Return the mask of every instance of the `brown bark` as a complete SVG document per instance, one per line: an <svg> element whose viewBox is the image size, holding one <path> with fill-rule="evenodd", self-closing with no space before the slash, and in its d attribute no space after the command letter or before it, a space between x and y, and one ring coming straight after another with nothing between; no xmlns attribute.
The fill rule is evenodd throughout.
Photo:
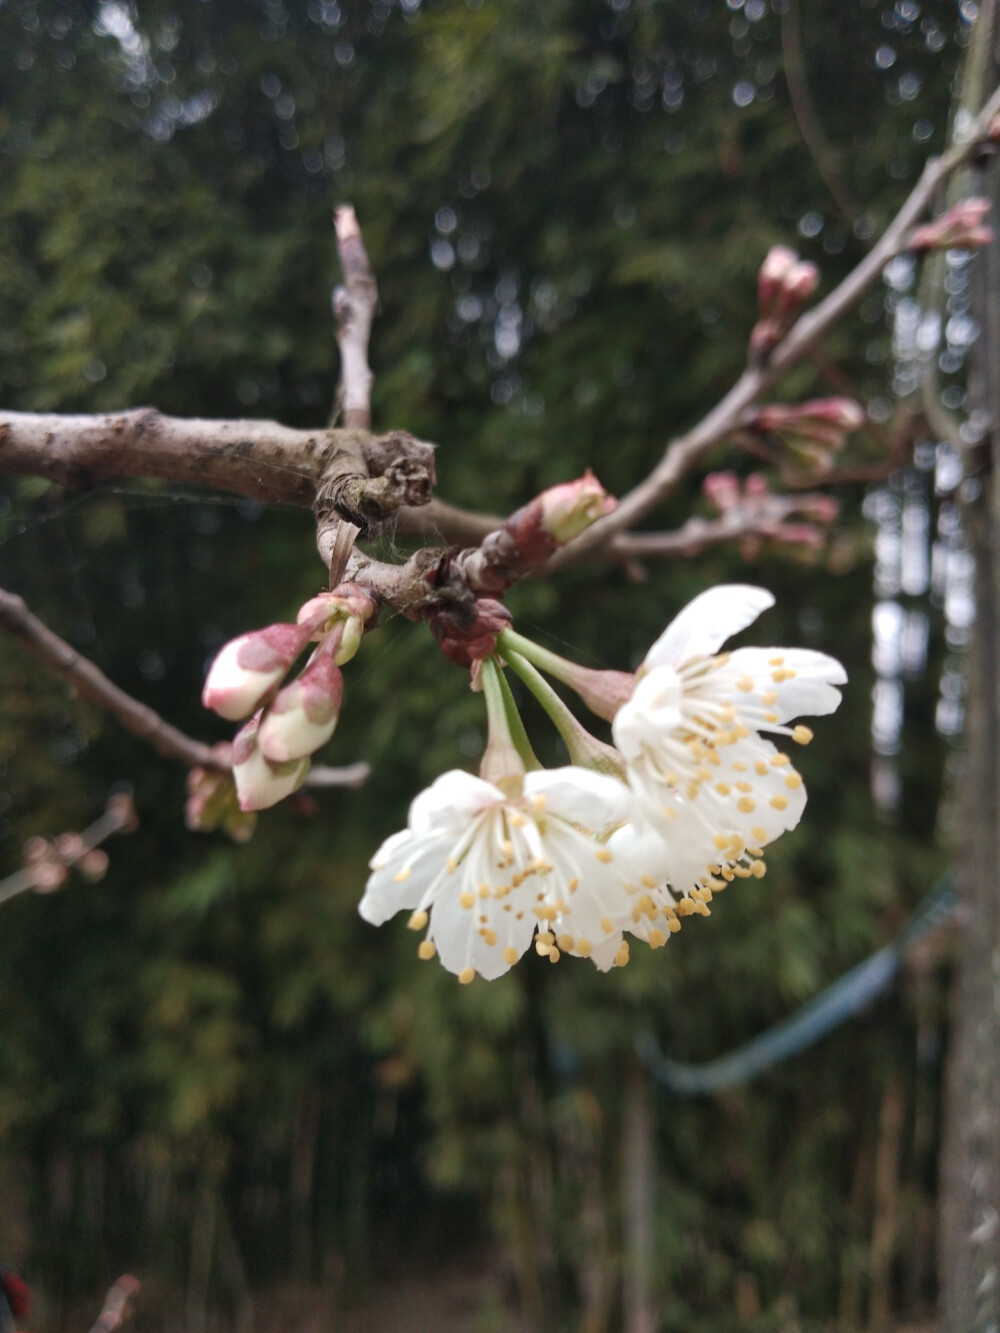
<svg viewBox="0 0 1000 1333"><path fill-rule="evenodd" d="M967 470L974 493L965 506L965 527L977 564L976 587L977 613L969 654L966 767L961 792L961 838L955 861L961 902L942 1170L940 1255L944 1314L948 1333L986 1333L1000 1326L1000 878L997 873L1000 856L1000 243L996 240L977 257L973 278L974 307L980 331L971 386L986 429L981 443L968 451ZM1000 207L1000 172L995 158L985 171L984 193L992 200L994 220ZM996 4L984 5L980 22L991 24L992 87L1000 73L995 54Z"/></svg>

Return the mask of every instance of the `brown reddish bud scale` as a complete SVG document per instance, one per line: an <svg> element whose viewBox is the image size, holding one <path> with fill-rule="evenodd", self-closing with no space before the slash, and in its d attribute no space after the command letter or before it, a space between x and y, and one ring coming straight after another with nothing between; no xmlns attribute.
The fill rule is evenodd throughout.
<svg viewBox="0 0 1000 1333"><path fill-rule="evenodd" d="M512 623L510 612L501 602L491 598L477 598L472 604L456 603L433 613L428 620L431 631L447 659L458 665L469 669L474 662L486 660L496 649L497 636Z"/></svg>

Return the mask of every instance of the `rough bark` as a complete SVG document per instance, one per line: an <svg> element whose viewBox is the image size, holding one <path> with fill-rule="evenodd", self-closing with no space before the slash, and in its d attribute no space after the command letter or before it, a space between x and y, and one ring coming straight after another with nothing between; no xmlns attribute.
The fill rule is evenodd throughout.
<svg viewBox="0 0 1000 1333"><path fill-rule="evenodd" d="M977 614L969 655L966 768L961 793L961 837L955 860L961 904L942 1172L941 1223L941 1276L947 1333L995 1333L1000 1326L1000 878L997 873L1000 856L1000 242L996 241L978 256L972 284L980 332L972 387L986 427L982 442L968 452L967 471L973 492L965 507L965 526L977 564ZM994 220L1000 209L1000 172L995 158L986 168L982 191L992 200ZM982 21L992 22L992 85L1000 74L995 45L996 5L983 8Z"/></svg>

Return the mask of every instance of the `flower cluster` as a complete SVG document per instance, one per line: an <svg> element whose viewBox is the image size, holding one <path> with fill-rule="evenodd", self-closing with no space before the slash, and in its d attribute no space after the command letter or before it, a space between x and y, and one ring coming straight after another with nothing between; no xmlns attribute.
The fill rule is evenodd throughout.
<svg viewBox="0 0 1000 1333"><path fill-rule="evenodd" d="M296 624L276 624L235 638L221 649L209 670L202 696L204 705L232 721L250 717L232 744L233 777L239 810L245 812L268 808L296 790L308 775L312 754L331 738L339 716L343 685L340 667L357 653L365 627L375 615L376 603L370 594L356 584L346 584L312 599L300 608ZM201 828L221 824L243 838L253 830L235 820L227 777L219 781L197 769L191 779L188 812L189 825ZM282 681L310 642L317 644L301 674L282 687Z"/></svg>
<svg viewBox="0 0 1000 1333"><path fill-rule="evenodd" d="M833 522L839 513L839 503L832 497L816 493L775 495L764 473L754 472L743 481L732 471L708 473L703 482L702 489L704 496L726 523L736 528L745 525L746 531L739 544L740 555L749 561L757 556L765 540L812 548L821 547L826 539L822 527ZM802 522L787 522L794 515L806 520Z"/></svg>
<svg viewBox="0 0 1000 1333"><path fill-rule="evenodd" d="M498 653L478 667L490 731L479 779L459 770L446 773L412 803L406 828L389 838L375 855L360 911L374 925L405 909L412 929L425 934L417 952L425 959L435 956L463 982L504 974L530 946L555 963L564 953L589 958L602 970L628 963L630 935L659 948L687 915L709 915L712 897L735 881L765 874L764 847L799 822L806 800L802 778L774 739L805 745L813 734L795 718L833 712L846 676L839 662L821 653L799 649L743 648L719 654L723 640L745 628L774 601L768 591L732 584L705 592L680 613L654 644L636 674L592 671L557 656L508 629L499 634ZM502 667L514 671L544 707L566 742L572 763L562 769L542 771L529 746ZM572 687L593 711L612 722L613 748L588 735L541 673Z"/></svg>
<svg viewBox="0 0 1000 1333"><path fill-rule="evenodd" d="M943 212L931 222L915 228L909 237L908 248L918 254L924 254L931 250L954 249L976 250L988 244L993 240L993 230L983 224L990 207L989 201L983 198L973 197L958 202Z"/></svg>
<svg viewBox="0 0 1000 1333"><path fill-rule="evenodd" d="M865 420L864 411L855 400L843 397L830 397L793 405L771 404L752 410L744 420L742 429L778 441L794 455L799 464L817 473L829 472L833 465L832 455L845 447L848 435L860 429Z"/></svg>

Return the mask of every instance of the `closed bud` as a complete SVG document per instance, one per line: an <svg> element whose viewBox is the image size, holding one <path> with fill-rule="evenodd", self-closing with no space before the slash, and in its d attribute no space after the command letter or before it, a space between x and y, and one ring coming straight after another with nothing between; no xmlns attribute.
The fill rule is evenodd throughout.
<svg viewBox="0 0 1000 1333"><path fill-rule="evenodd" d="M750 359L757 363L764 363L788 330L802 307L817 289L820 275L818 268L812 262L800 260L795 252L784 246L774 246L766 255L758 274L758 320L750 334L749 351Z"/></svg>
<svg viewBox="0 0 1000 1333"><path fill-rule="evenodd" d="M339 715L343 689L342 673L330 653L320 651L297 679L284 687L266 710L258 734L258 742L265 757L273 762L285 762L304 758L319 749L333 734Z"/></svg>
<svg viewBox="0 0 1000 1333"><path fill-rule="evenodd" d="M232 772L197 767L188 772L188 797L185 807L186 827L192 831L208 832L219 828L237 843L246 843L256 828L257 816L251 812L244 812L240 808Z"/></svg>
<svg viewBox="0 0 1000 1333"><path fill-rule="evenodd" d="M613 512L619 502L606 492L594 474L588 469L581 478L554 486L543 492L508 518L503 529L512 537L521 556L528 561L539 563L560 546L574 539L599 519Z"/></svg>
<svg viewBox="0 0 1000 1333"><path fill-rule="evenodd" d="M109 864L109 858L106 852L100 848L94 848L83 855L79 860L76 867L83 877L89 882L97 882L103 878L107 871Z"/></svg>
<svg viewBox="0 0 1000 1333"><path fill-rule="evenodd" d="M736 474L730 471L709 473L703 480L702 489L704 495L719 513L723 513L740 503L741 495L740 484Z"/></svg>
<svg viewBox="0 0 1000 1333"><path fill-rule="evenodd" d="M240 809L244 811L260 810L273 806L297 789L305 779L310 767L309 759L299 759L284 763L272 763L263 754L258 743L258 734L261 718L259 713L243 727L233 742L233 773Z"/></svg>
<svg viewBox="0 0 1000 1333"><path fill-rule="evenodd" d="M769 250L759 270L757 294L759 315L765 319L770 312L787 275L795 266L798 261L798 255L788 247L778 244Z"/></svg>
<svg viewBox="0 0 1000 1333"><path fill-rule="evenodd" d="M215 658L203 688L202 701L204 705L230 721L242 719L255 711L271 694L310 639L311 632L306 626L277 624L241 636L227 643Z"/></svg>
<svg viewBox="0 0 1000 1333"><path fill-rule="evenodd" d="M320 641L339 624L342 628L340 642L334 659L338 665L343 665L357 653L365 629L373 623L378 611L377 603L368 591L353 583L345 583L330 592L321 594L311 599L300 608L297 617L298 625L308 627L312 641Z"/></svg>

